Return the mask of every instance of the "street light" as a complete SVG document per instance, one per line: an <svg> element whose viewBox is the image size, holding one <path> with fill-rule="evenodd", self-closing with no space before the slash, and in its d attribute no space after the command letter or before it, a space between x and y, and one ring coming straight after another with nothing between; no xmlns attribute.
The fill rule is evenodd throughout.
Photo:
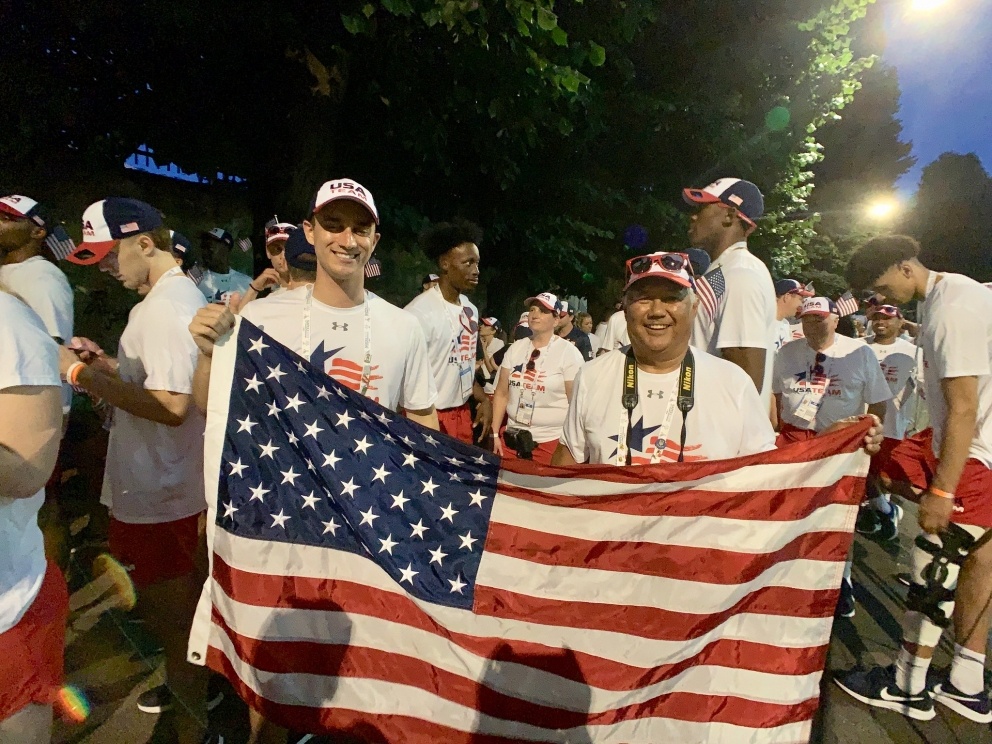
<svg viewBox="0 0 992 744"><path fill-rule="evenodd" d="M890 220L897 214L900 209L900 203L894 197L881 197L869 203L866 207L865 213L869 219L880 222Z"/></svg>

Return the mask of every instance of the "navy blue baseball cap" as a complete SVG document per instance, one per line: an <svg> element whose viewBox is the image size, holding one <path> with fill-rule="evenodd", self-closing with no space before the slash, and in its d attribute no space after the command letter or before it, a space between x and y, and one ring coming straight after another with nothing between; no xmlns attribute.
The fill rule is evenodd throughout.
<svg viewBox="0 0 992 744"><path fill-rule="evenodd" d="M142 233L157 229L163 226L163 220L160 212L147 203L135 199L111 197L91 204L83 213L82 222L83 241L66 258L71 262L82 265L91 265L99 263L113 248L117 241Z"/></svg>
<svg viewBox="0 0 992 744"><path fill-rule="evenodd" d="M762 193L754 183L736 178L722 178L701 189L689 188L683 189L683 199L690 204L700 204L719 203L735 209L744 221L753 227L764 212L764 202Z"/></svg>
<svg viewBox="0 0 992 744"><path fill-rule="evenodd" d="M230 248L234 246L234 240L232 234L220 227L216 227L201 233L201 237L212 239L220 242Z"/></svg>
<svg viewBox="0 0 992 744"><path fill-rule="evenodd" d="M289 266L300 269L311 271L316 269L317 263L314 245L309 242L303 229L296 229L290 232L285 244L284 255Z"/></svg>
<svg viewBox="0 0 992 744"><path fill-rule="evenodd" d="M775 288L776 297L780 297L787 294L796 294L802 297L811 297L815 295L815 291L811 284L805 286L798 281L793 279L782 279L775 282L774 286Z"/></svg>
<svg viewBox="0 0 992 744"><path fill-rule="evenodd" d="M196 260L194 250L191 242L181 232L170 230L170 235L172 243L172 251L174 256L181 259L181 267L184 272L188 271L194 264Z"/></svg>

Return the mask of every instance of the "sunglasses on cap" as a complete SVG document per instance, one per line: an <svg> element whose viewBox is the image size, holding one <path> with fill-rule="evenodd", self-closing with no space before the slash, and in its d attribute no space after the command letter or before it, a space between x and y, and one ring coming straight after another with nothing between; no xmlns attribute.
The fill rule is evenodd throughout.
<svg viewBox="0 0 992 744"><path fill-rule="evenodd" d="M526 365L526 371L534 371L536 364L536 360L540 355L540 349L534 349L531 354L529 360Z"/></svg>
<svg viewBox="0 0 992 744"><path fill-rule="evenodd" d="M901 313L897 307L890 305L879 305L872 308L870 312L871 317L881 316L889 318L901 318Z"/></svg>
<svg viewBox="0 0 992 744"><path fill-rule="evenodd" d="M826 355L819 351L815 356L814 365L811 369L811 373L810 377L825 375L825 370L822 363L827 359Z"/></svg>
<svg viewBox="0 0 992 744"><path fill-rule="evenodd" d="M625 267L627 277L646 273L650 271L651 267L656 265L665 272L674 273L685 271L691 275L693 274L691 263L687 254L681 253L661 253L635 257L628 260Z"/></svg>

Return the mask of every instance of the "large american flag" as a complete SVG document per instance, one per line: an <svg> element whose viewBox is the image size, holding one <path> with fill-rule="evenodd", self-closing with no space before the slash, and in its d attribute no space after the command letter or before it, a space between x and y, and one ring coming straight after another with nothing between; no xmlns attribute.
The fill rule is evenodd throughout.
<svg viewBox="0 0 992 744"><path fill-rule="evenodd" d="M722 271L719 267L696 280L696 289L702 308L710 320L715 319L722 298L726 291L725 280Z"/></svg>
<svg viewBox="0 0 992 744"><path fill-rule="evenodd" d="M763 455L688 465L544 467L523 461L502 463L493 455L429 431L336 383L243 319L214 352L206 442L211 570L194 623L189 659L223 673L250 704L292 730L322 733L347 731L374 741L408 744L747 742L766 744L808 740L843 570L868 461L858 448L867 427L855 427Z"/></svg>

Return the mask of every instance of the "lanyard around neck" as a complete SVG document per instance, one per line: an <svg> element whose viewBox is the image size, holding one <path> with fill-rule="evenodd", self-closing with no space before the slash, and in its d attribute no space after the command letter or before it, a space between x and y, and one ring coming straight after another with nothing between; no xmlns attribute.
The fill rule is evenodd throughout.
<svg viewBox="0 0 992 744"><path fill-rule="evenodd" d="M367 290L364 294L364 331L363 336L364 346L363 367L360 387L358 391L361 395L365 395L369 387L371 376L371 325L370 308L371 298ZM302 330L302 355L307 362L311 362L311 321L314 284L308 284L303 313Z"/></svg>
<svg viewBox="0 0 992 744"><path fill-rule="evenodd" d="M682 412L682 424L678 462L683 462L687 433L687 415L694 405L694 358L690 348L682 360L676 390L677 394L670 397L651 459L652 464L659 463L666 447L669 432L676 407ZM632 435L633 425L632 421L633 411L637 406L639 401L637 386L637 365L632 347L628 347L625 357L622 404L626 412L626 421L622 419L619 433L616 465L632 465L632 451L628 444Z"/></svg>

